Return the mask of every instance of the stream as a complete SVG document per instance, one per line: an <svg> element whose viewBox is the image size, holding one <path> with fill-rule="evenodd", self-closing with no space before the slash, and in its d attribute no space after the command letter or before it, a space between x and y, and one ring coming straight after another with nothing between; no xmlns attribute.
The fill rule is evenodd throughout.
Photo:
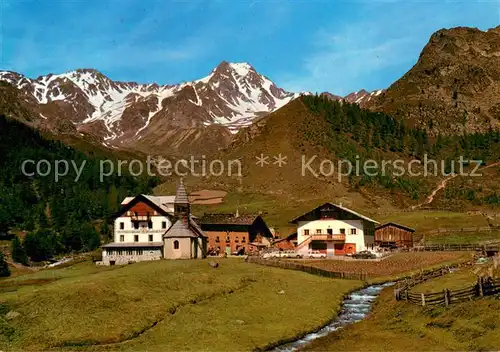
<svg viewBox="0 0 500 352"><path fill-rule="evenodd" d="M274 352L289 352L298 350L300 348L305 346L314 340L325 336L344 327L361 321L370 311L375 300L383 289L389 286L393 285L393 283L387 283L379 285L373 285L353 292L345 297L340 314L328 324L316 332L310 333L299 339L279 346L271 350Z"/></svg>

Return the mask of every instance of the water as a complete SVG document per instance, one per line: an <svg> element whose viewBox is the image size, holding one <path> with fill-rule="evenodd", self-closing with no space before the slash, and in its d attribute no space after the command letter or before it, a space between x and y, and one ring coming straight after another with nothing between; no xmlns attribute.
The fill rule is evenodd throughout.
<svg viewBox="0 0 500 352"><path fill-rule="evenodd" d="M333 321L316 332L310 333L299 339L289 343L284 344L273 349L272 352L290 352L295 351L316 339L323 337L348 325L356 323L365 318L371 309L373 303L382 290L387 287L393 285L393 283L385 283L387 284L373 285L354 292L349 295L344 299L341 312Z"/></svg>

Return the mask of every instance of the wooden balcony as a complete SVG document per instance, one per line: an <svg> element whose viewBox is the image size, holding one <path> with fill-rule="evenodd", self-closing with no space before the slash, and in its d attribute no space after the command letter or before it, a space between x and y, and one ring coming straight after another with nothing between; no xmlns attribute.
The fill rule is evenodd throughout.
<svg viewBox="0 0 500 352"><path fill-rule="evenodd" d="M332 241L336 241L345 242L346 238L346 235L344 234L315 234L313 235L312 236L312 240Z"/></svg>
<svg viewBox="0 0 500 352"><path fill-rule="evenodd" d="M150 220L150 216L148 215L131 215L130 217L132 221L148 221Z"/></svg>

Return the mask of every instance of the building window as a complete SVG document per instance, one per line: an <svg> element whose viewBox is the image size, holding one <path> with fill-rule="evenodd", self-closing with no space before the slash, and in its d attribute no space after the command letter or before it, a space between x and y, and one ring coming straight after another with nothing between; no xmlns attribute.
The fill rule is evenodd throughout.
<svg viewBox="0 0 500 352"><path fill-rule="evenodd" d="M173 244L174 248L175 249L179 249L179 241L175 240Z"/></svg>
<svg viewBox="0 0 500 352"><path fill-rule="evenodd" d="M239 241L238 235L237 237L236 235L235 242L236 243L240 242Z"/></svg>
<svg viewBox="0 0 500 352"><path fill-rule="evenodd" d="M143 254L143 250L142 249L138 249L137 251L137 255L142 255Z"/></svg>
<svg viewBox="0 0 500 352"><path fill-rule="evenodd" d="M242 239L242 243L246 243L246 237L243 237Z"/></svg>
<svg viewBox="0 0 500 352"><path fill-rule="evenodd" d="M230 235L228 231L226 234L226 242L230 242Z"/></svg>
<svg viewBox="0 0 500 352"><path fill-rule="evenodd" d="M139 236L138 235L134 235L134 240L135 242L139 242Z"/></svg>
<svg viewBox="0 0 500 352"><path fill-rule="evenodd" d="M309 236L309 229L305 229L304 232L304 236Z"/></svg>
<svg viewBox="0 0 500 352"><path fill-rule="evenodd" d="M343 229L340 229L340 234L345 234L346 233L345 229L341 228Z"/></svg>
<svg viewBox="0 0 500 352"><path fill-rule="evenodd" d="M153 225L152 221L148 221L148 227L149 229L153 229Z"/></svg>
<svg viewBox="0 0 500 352"><path fill-rule="evenodd" d="M137 222L133 222L133 225L134 229L139 229L139 223Z"/></svg>
<svg viewBox="0 0 500 352"><path fill-rule="evenodd" d="M120 235L120 242L124 242L124 235Z"/></svg>
<svg viewBox="0 0 500 352"><path fill-rule="evenodd" d="M124 222L120 222L120 226L119 224L121 230L125 229L124 228Z"/></svg>
<svg viewBox="0 0 500 352"><path fill-rule="evenodd" d="M331 229L327 229L327 233L328 235L332 235L333 234L333 230Z"/></svg>
<svg viewBox="0 0 500 352"><path fill-rule="evenodd" d="M216 236L215 242L218 243L220 242L219 236Z"/></svg>
<svg viewBox="0 0 500 352"><path fill-rule="evenodd" d="M153 240L153 235L149 235L149 242L152 242Z"/></svg>
<svg viewBox="0 0 500 352"><path fill-rule="evenodd" d="M166 229L167 225L167 223L168 222L164 221L162 223L162 229Z"/></svg>
<svg viewBox="0 0 500 352"><path fill-rule="evenodd" d="M322 232L322 230L321 229L317 229L316 232L316 234L321 234Z"/></svg>
<svg viewBox="0 0 500 352"><path fill-rule="evenodd" d="M351 231L351 235L356 235L356 232L357 234L356 228L352 228Z"/></svg>
<svg viewBox="0 0 500 352"><path fill-rule="evenodd" d="M107 252L108 255L113 255L113 250L112 249L108 249Z"/></svg>
<svg viewBox="0 0 500 352"><path fill-rule="evenodd" d="M127 255L133 255L133 250L129 250L131 249L127 250Z"/></svg>

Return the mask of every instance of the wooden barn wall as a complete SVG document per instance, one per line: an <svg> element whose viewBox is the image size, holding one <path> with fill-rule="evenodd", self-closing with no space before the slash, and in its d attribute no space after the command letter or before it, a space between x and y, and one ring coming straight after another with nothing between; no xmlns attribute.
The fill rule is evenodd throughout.
<svg viewBox="0 0 500 352"><path fill-rule="evenodd" d="M402 246L413 246L413 233L409 231L393 226L387 226L382 228L375 231L375 243L386 242L392 242Z"/></svg>

